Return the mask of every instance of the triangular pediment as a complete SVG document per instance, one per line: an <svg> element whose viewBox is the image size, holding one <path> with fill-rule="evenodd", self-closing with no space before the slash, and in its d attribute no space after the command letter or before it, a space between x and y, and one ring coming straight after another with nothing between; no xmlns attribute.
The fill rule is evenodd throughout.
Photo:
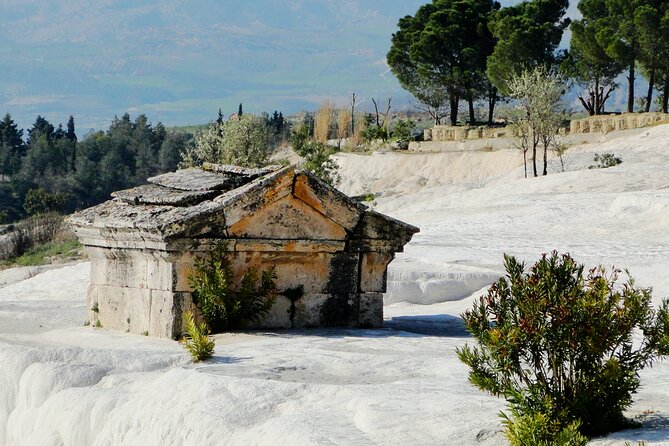
<svg viewBox="0 0 669 446"><path fill-rule="evenodd" d="M297 172L293 188L293 195L306 204L329 219L351 232L355 229L366 209L366 207L347 196L336 189L324 183L312 175L305 172Z"/></svg>
<svg viewBox="0 0 669 446"><path fill-rule="evenodd" d="M236 238L249 238L287 240L345 240L347 235L346 230L314 209L292 195L287 195L243 217L228 227L228 236Z"/></svg>

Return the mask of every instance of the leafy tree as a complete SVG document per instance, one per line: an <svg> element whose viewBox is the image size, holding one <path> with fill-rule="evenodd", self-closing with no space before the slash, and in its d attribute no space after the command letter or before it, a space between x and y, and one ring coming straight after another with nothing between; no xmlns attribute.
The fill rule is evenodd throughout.
<svg viewBox="0 0 669 446"><path fill-rule="evenodd" d="M53 139L55 129L53 125L45 118L39 115L38 115L32 127L28 132L28 146L31 142L31 138L35 138L37 137L44 136L49 139Z"/></svg>
<svg viewBox="0 0 669 446"><path fill-rule="evenodd" d="M24 208L28 215L40 215L54 212L61 213L68 199L68 195L65 193L50 193L40 187L39 189L29 189L24 202Z"/></svg>
<svg viewBox="0 0 669 446"><path fill-rule="evenodd" d="M669 8L667 4L663 3L660 9L662 13L660 20L659 31L660 29L662 40L662 45L660 46L661 56L662 60L666 61L669 60ZM669 66L665 63L659 70L664 79L663 86L663 92L661 104L661 108L663 113L669 112Z"/></svg>
<svg viewBox="0 0 669 446"><path fill-rule="evenodd" d="M196 138L194 147L184 152L180 166L196 166L206 162L238 165L252 167L257 167L266 164L270 153L271 132L264 118L260 116L249 114L245 114L240 117L226 121L223 125L212 123L207 130Z"/></svg>
<svg viewBox="0 0 669 446"><path fill-rule="evenodd" d="M21 164L21 158L25 155L26 148L22 138L23 134L23 130L18 129L10 114L8 112L0 122L0 178L4 179L8 176L14 175L19 171Z"/></svg>
<svg viewBox="0 0 669 446"><path fill-rule="evenodd" d="M563 72L577 83L585 88L587 97L580 93L579 100L590 115L598 115L603 113L605 109L605 104L611 93L616 87L615 79L625 68L618 62L607 54L597 38L598 24L608 14L604 4L601 0L583 0L577 5L583 17L571 23L572 34L569 53L562 65Z"/></svg>
<svg viewBox="0 0 669 446"><path fill-rule="evenodd" d="M189 133L183 132L167 131L161 144L158 156L159 169L164 172L168 172L176 169L181 159L182 152L183 152L193 145L193 135Z"/></svg>
<svg viewBox="0 0 669 446"><path fill-rule="evenodd" d="M337 150L318 141L311 141L309 135L307 125L301 125L291 133L291 144L294 151L304 159L304 161L301 166L303 169L308 171L329 185L336 186L340 180L338 172L339 167L335 160L331 157Z"/></svg>
<svg viewBox="0 0 669 446"><path fill-rule="evenodd" d="M630 277L622 284L618 284L619 270L609 273L601 266L584 273L584 267L569 256L554 252L543 257L528 270L512 256L505 256L506 275L493 284L474 306L461 316L478 345L458 349L458 357L470 368L469 381L483 390L506 399L512 412L506 421L507 435L513 444L530 444L513 441L519 432L523 438L535 433L535 444L549 444L577 426L583 435L591 437L622 429L630 425L623 415L640 383L639 371L669 352L669 301L665 300L658 309L652 309L650 288L638 288Z"/></svg>
<svg viewBox="0 0 669 446"><path fill-rule="evenodd" d="M525 168L525 177L527 177L527 153L531 148L533 173L537 177L537 149L541 143L543 147L543 175L547 175L547 151L555 144L563 116L559 108L561 98L564 92L565 86L560 76L550 74L545 68L537 67L530 71L525 71L513 77L508 83L509 96L516 100L516 106L512 114L514 129L519 139L519 148L523 151Z"/></svg>
<svg viewBox="0 0 669 446"><path fill-rule="evenodd" d="M53 125L39 115L29 132L26 155L22 163L21 174L23 181L34 184L39 185L43 182L50 182L56 177L60 178L66 175L71 165L71 143L65 137L65 133L60 125L58 130L55 130Z"/></svg>
<svg viewBox="0 0 669 446"><path fill-rule="evenodd" d="M285 128L285 121L282 112L275 110L271 116L268 121L268 125L272 128L275 135L281 134Z"/></svg>
<svg viewBox="0 0 669 446"><path fill-rule="evenodd" d="M597 40L609 56L628 69L628 91L627 112L633 112L635 96L634 83L636 76L636 63L640 56L640 38L638 25L635 21L635 11L648 0L588 0L599 8L605 8L605 14L596 21Z"/></svg>
<svg viewBox="0 0 669 446"><path fill-rule="evenodd" d="M392 131L392 136L397 139L407 141L411 140L412 136L412 131L415 126L415 122L413 120L406 118L408 119L400 119L395 122L394 127Z"/></svg>
<svg viewBox="0 0 669 446"><path fill-rule="evenodd" d="M69 146L71 149L71 159L70 170L74 171L76 167L76 149L77 137L75 131L75 127L74 118L71 114L67 123L67 131L64 137L70 142Z"/></svg>
<svg viewBox="0 0 669 446"><path fill-rule="evenodd" d="M669 81L665 73L669 71L669 65L667 61L669 57L669 6L668 2L648 1L635 10L634 22L639 32L639 44L640 50L639 59L644 75L648 80L648 90L645 103L645 113L651 109L653 89L658 79L664 74L664 81L663 85L665 91ZM666 106L663 101L663 110L666 114Z"/></svg>
<svg viewBox="0 0 669 446"><path fill-rule="evenodd" d="M387 56L388 64L402 86L431 108L441 101L431 97L439 88L444 89L448 97L451 125L456 125L460 98L464 98L469 102L470 121L475 121L473 103L479 93L486 91L483 84L486 59L492 50L494 41L487 26L490 14L499 7L498 3L491 0L433 0L432 3L421 6L415 16L407 16L401 19L398 24L399 30L393 34L391 48Z"/></svg>
<svg viewBox="0 0 669 446"><path fill-rule="evenodd" d="M491 82L505 95L509 93L508 81L515 75L538 66L543 66L550 69L560 61L560 55L556 51L561 40L563 32L570 23L570 18L564 18L568 4L568 0L531 0L501 9L494 14L490 23L490 28L494 37L498 39L493 52L487 61L487 74Z"/></svg>

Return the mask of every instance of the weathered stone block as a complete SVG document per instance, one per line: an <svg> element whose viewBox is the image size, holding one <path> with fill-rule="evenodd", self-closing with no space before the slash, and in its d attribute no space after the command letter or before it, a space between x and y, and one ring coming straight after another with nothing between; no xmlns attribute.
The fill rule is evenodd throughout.
<svg viewBox="0 0 669 446"><path fill-rule="evenodd" d="M359 257L357 254L344 252L335 254L330 257L326 291L333 294L338 294L353 293L357 292L358 286L358 279Z"/></svg>
<svg viewBox="0 0 669 446"><path fill-rule="evenodd" d="M173 270L174 266L172 262L168 261L163 258L154 256L147 257L146 266L146 281L145 286L153 290L166 291L171 291L174 289L173 278L174 277Z"/></svg>
<svg viewBox="0 0 669 446"><path fill-rule="evenodd" d="M383 327L383 294L379 293L363 293L359 295L359 316L358 318L360 327L371 328L379 328Z"/></svg>
<svg viewBox="0 0 669 446"><path fill-rule="evenodd" d="M273 328L291 328L290 313L290 308L291 304L289 299L284 296L277 296L274 304L271 309L269 314L259 323L253 323L248 326L252 327Z"/></svg>
<svg viewBox="0 0 669 446"><path fill-rule="evenodd" d="M393 254L385 252L366 252L361 254L360 277L360 291L365 292L380 292L382 293L386 291L387 267L394 257Z"/></svg>
<svg viewBox="0 0 669 446"><path fill-rule="evenodd" d="M323 305L330 298L330 294L305 294L300 299L295 302L296 309L293 326L297 328L302 327L316 327L321 326L322 312Z"/></svg>

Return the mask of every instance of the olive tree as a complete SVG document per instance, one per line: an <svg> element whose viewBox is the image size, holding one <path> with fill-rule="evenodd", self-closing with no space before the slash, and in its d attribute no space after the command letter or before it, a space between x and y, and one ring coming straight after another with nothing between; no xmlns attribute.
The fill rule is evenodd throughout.
<svg viewBox="0 0 669 446"><path fill-rule="evenodd" d="M266 164L270 153L270 144L272 133L263 117L250 114L244 114L223 122L213 122L205 132L196 137L195 146L184 153L180 167L189 167L199 165L206 162L237 165L251 167L258 167Z"/></svg>
<svg viewBox="0 0 669 446"><path fill-rule="evenodd" d="M558 74L552 74L546 69L542 67L537 67L513 76L508 83L509 94L516 104L511 114L514 130L518 140L517 146L524 153L525 177L527 177L527 152L531 150L533 171L534 177L538 176L537 165L537 150L541 145L543 149L543 175L547 175L547 155L548 149L556 145L556 141L563 118L564 112L560 110L561 100L565 87L563 79Z"/></svg>

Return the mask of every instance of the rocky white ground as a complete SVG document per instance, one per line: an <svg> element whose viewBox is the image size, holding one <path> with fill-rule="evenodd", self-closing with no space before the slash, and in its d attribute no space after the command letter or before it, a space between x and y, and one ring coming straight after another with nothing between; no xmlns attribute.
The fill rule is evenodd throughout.
<svg viewBox="0 0 669 446"><path fill-rule="evenodd" d="M505 444L498 417L504 402L481 393L467 383L467 370L455 358L455 347L468 341L458 316L501 272L502 253L513 254L529 262L552 249L567 251L586 265L604 264L627 267L640 285L653 287L655 300L669 297L669 126L658 126L609 141L576 148L566 156L566 172L561 173L552 160L548 177L523 179L522 159L514 151L407 154L344 155L339 157L344 179L341 188L351 194L376 193L375 208L421 227L421 232L391 265L384 330L322 330L218 335L215 359L203 365L192 365L177 343L81 326L86 317L84 301L89 266L87 262L50 270L31 269L0 271L0 445L178 445L259 444L384 445ZM669 444L669 360L642 372L643 384L628 414L643 421L644 427L595 440L592 444L617 445L644 439L647 444ZM594 153L611 152L622 157L622 165L604 170L589 170Z"/></svg>

